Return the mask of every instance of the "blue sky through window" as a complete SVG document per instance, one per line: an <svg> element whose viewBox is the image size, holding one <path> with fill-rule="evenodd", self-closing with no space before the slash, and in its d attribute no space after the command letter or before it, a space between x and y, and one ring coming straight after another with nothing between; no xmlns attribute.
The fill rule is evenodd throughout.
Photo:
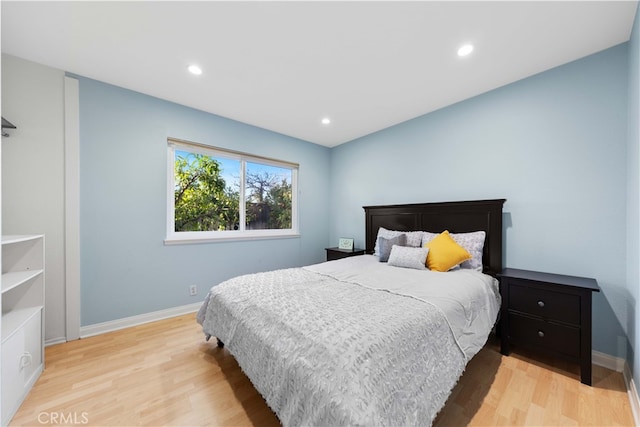
<svg viewBox="0 0 640 427"><path fill-rule="evenodd" d="M238 189L240 173L240 161L235 159L230 159L222 157L210 156L216 160L221 166L221 176L225 181L227 186L234 190ZM277 177L280 183L283 179L290 185L292 178L290 169L274 166L251 162L247 162L247 173L260 174L267 173ZM193 153L182 150L175 150L175 158L181 157L186 159L190 164L194 159Z"/></svg>

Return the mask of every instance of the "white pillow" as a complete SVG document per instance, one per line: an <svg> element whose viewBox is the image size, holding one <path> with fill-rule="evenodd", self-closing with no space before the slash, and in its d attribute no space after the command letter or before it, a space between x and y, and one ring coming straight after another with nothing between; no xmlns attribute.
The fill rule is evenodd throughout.
<svg viewBox="0 0 640 427"><path fill-rule="evenodd" d="M380 227L377 234L376 241L374 249L374 255L380 256L379 249L378 241L380 237L388 239L395 237L401 234L406 234L406 246L415 247L421 247L423 239L423 231L397 231L385 229L384 227Z"/></svg>
<svg viewBox="0 0 640 427"><path fill-rule="evenodd" d="M460 264L460 268L473 269L482 272L483 268L482 261L483 250L486 233L483 231L475 231L477 232L461 233L449 233L455 242L461 246L471 254L472 258ZM440 233L423 232L422 245L424 245L436 237Z"/></svg>
<svg viewBox="0 0 640 427"><path fill-rule="evenodd" d="M429 250L428 248L412 247L393 245L388 260L388 265L399 267L417 269L422 270L426 270L426 260Z"/></svg>

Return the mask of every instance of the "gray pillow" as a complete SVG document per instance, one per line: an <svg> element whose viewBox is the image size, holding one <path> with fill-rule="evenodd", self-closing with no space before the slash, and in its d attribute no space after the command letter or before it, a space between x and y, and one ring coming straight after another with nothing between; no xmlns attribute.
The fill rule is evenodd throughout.
<svg viewBox="0 0 640 427"><path fill-rule="evenodd" d="M426 260L429 249L427 248L404 247L393 245L388 261L388 265L406 268L425 270L426 268Z"/></svg>
<svg viewBox="0 0 640 427"><path fill-rule="evenodd" d="M394 237L388 238L380 237L378 238L379 258L379 262L387 262L389 258L393 245L402 246L406 245L406 234L401 234Z"/></svg>

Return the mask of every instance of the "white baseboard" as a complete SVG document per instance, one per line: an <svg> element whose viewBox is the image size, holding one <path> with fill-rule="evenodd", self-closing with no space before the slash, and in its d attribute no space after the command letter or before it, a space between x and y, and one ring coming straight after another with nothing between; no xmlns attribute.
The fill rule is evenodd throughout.
<svg viewBox="0 0 640 427"><path fill-rule="evenodd" d="M634 419L634 423L636 426L640 426L640 399L629 365L625 359L620 358L596 351L592 351L592 363L622 373L624 379L631 408Z"/></svg>
<svg viewBox="0 0 640 427"><path fill-rule="evenodd" d="M625 382L627 393L633 416L635 425L640 427L640 399L629 365L625 359L620 358L596 351L592 351L592 363L615 371L623 373L623 378Z"/></svg>
<svg viewBox="0 0 640 427"><path fill-rule="evenodd" d="M627 391L628 396L634 419L634 424L639 427L640 423L640 399L629 365L625 362L623 372L623 377L626 385Z"/></svg>
<svg viewBox="0 0 640 427"><path fill-rule="evenodd" d="M592 363L606 368L618 372L623 372L626 363L625 359L617 357L604 353L596 351L592 351Z"/></svg>
<svg viewBox="0 0 640 427"><path fill-rule="evenodd" d="M67 341L66 337L60 337L56 338L52 338L45 340L45 344L44 342L45 347L47 347L53 345L59 344L67 342Z"/></svg>
<svg viewBox="0 0 640 427"><path fill-rule="evenodd" d="M134 316L86 326L80 328L80 337L85 338L118 330L151 322L195 312L200 308L202 302L186 305Z"/></svg>

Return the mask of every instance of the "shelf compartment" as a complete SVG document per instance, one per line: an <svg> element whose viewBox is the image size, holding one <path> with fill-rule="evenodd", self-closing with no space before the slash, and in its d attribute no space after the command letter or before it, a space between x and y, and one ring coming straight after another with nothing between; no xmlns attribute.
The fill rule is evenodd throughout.
<svg viewBox="0 0 640 427"><path fill-rule="evenodd" d="M32 279L37 277L45 271L41 269L20 271L6 273L2 275L2 294L22 284L27 282Z"/></svg>
<svg viewBox="0 0 640 427"><path fill-rule="evenodd" d="M44 269L44 236L30 236L22 235L20 236L2 236L2 274L21 271Z"/></svg>

